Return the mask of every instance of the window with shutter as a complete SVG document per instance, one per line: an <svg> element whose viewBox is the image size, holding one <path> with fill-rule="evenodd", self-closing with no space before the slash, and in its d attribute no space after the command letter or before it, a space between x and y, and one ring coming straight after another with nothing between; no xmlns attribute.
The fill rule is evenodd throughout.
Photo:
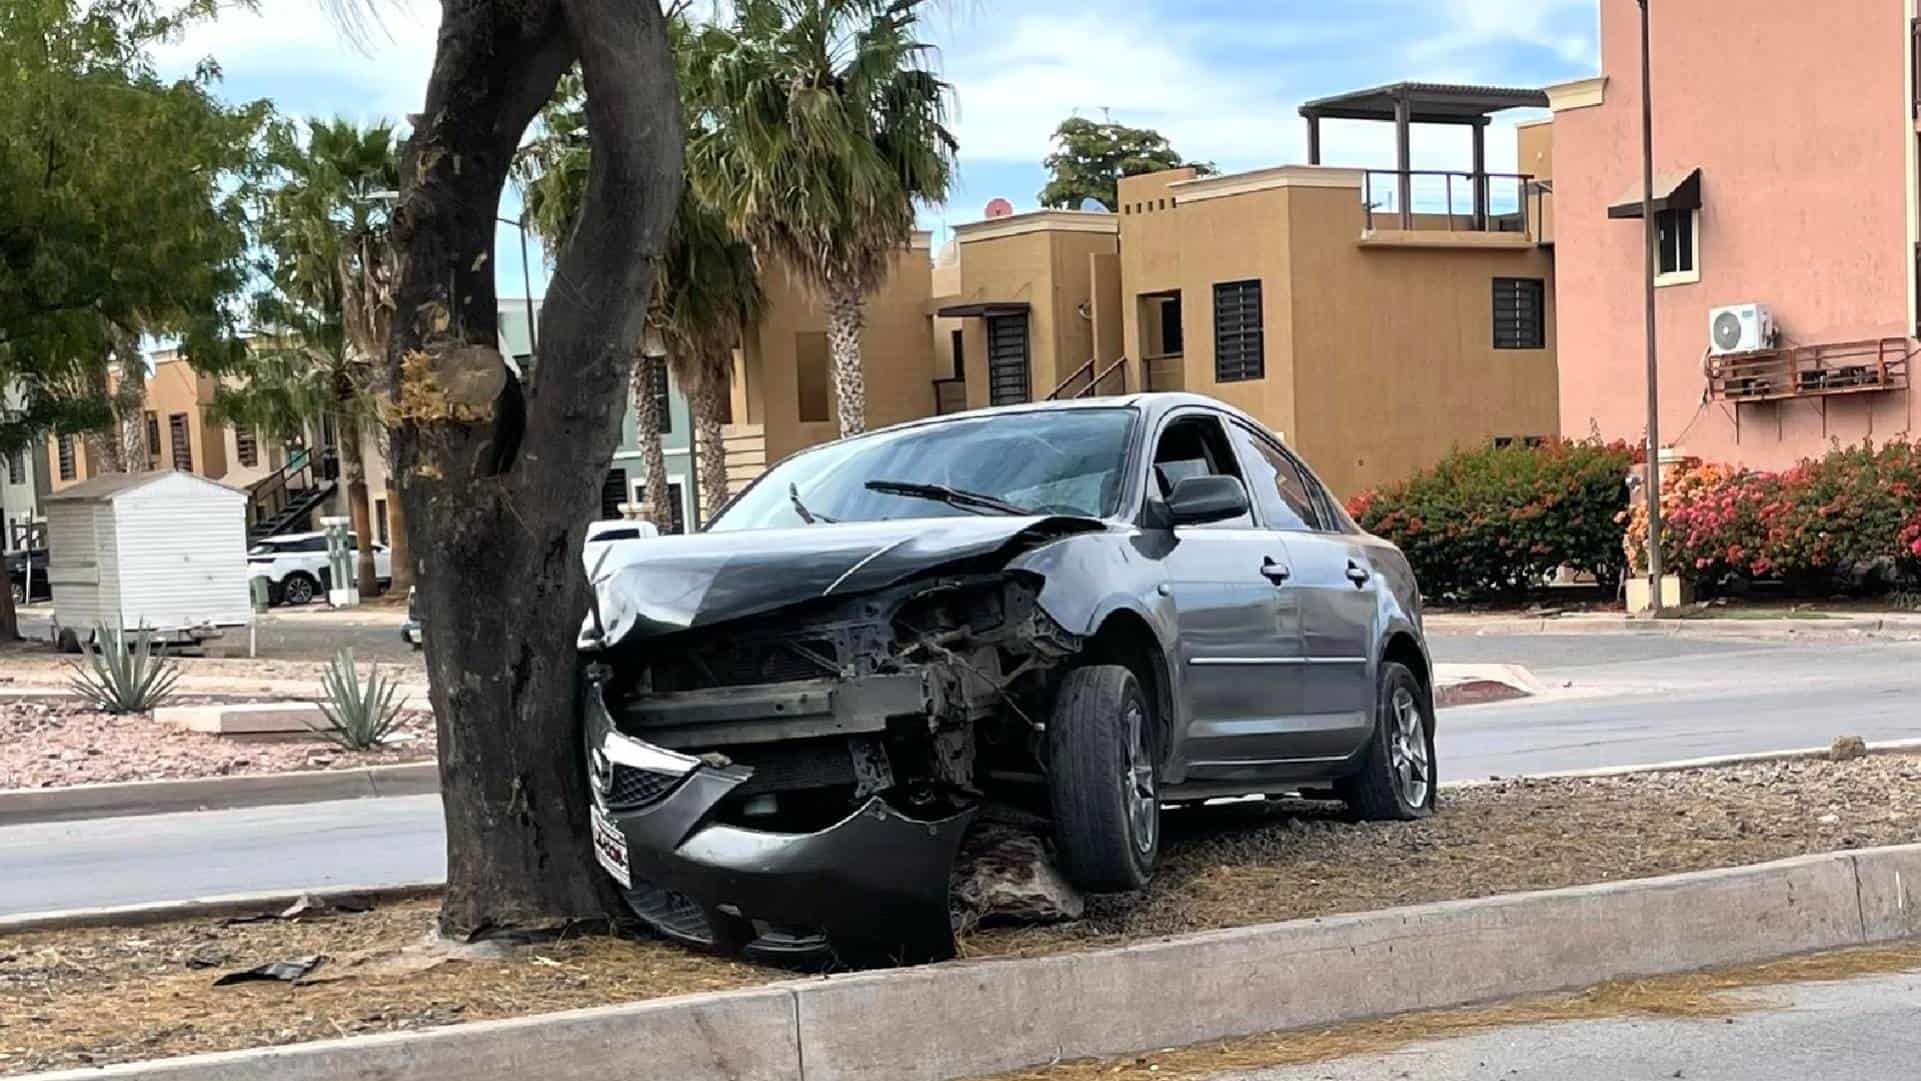
<svg viewBox="0 0 1921 1081"><path fill-rule="evenodd" d="M64 481L76 479L76 464L73 436L64 434L57 437L58 470L60 479Z"/></svg>
<svg viewBox="0 0 1921 1081"><path fill-rule="evenodd" d="M614 469L609 472L604 480L601 498L601 518L606 521L622 517L620 505L628 500L628 487L627 474L624 469Z"/></svg>
<svg viewBox="0 0 1921 1081"><path fill-rule="evenodd" d="M653 396L659 419L659 432L664 435L673 432L673 419L670 404L667 364L657 363L651 366L649 379L650 385L650 392Z"/></svg>
<svg viewBox="0 0 1921 1081"><path fill-rule="evenodd" d="M156 470L160 468L161 443L157 413L148 410L145 414L146 450L149 470Z"/></svg>
<svg viewBox="0 0 1921 1081"><path fill-rule="evenodd" d="M1264 378L1264 338L1261 283L1258 279L1236 282L1218 283L1214 286L1215 338L1215 377L1217 382L1231 382Z"/></svg>
<svg viewBox="0 0 1921 1081"><path fill-rule="evenodd" d="M236 456L240 466L251 468L258 465L257 440L253 427L246 424L235 424L235 434Z"/></svg>
<svg viewBox="0 0 1921 1081"><path fill-rule="evenodd" d="M986 320L988 355L989 404L994 406L1023 403L1031 400L1031 382L1028 340L1027 315L990 316Z"/></svg>
<svg viewBox="0 0 1921 1081"><path fill-rule="evenodd" d="M187 414L177 413L169 416L169 427L172 469L191 472L193 468L191 449L189 419Z"/></svg>
<svg viewBox="0 0 1921 1081"><path fill-rule="evenodd" d="M1494 278L1493 283L1493 346L1497 349L1545 349L1545 280L1536 278Z"/></svg>

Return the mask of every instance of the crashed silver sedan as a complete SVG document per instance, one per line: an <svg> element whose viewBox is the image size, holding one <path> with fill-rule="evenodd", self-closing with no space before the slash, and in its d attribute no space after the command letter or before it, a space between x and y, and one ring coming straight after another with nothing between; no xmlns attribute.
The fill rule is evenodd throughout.
<svg viewBox="0 0 1921 1081"><path fill-rule="evenodd" d="M998 810L1042 824L1067 880L1089 893L1141 889L1156 868L1164 806L1228 796L1305 792L1344 799L1360 817L1402 819L1431 814L1436 790L1432 688L1415 579L1398 549L1359 530L1295 454L1245 414L1203 396L1145 395L989 410L906 424L801 452L769 470L699 534L625 546L595 572L596 609L583 630L585 737L595 796L592 827L598 859L643 921L679 940L785 964L858 965L943 958L953 951L947 884L958 845L977 816Z"/></svg>

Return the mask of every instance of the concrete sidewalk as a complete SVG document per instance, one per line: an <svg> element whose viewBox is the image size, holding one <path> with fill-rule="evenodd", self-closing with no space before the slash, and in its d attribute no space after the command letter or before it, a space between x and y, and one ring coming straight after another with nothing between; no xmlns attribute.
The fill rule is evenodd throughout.
<svg viewBox="0 0 1921 1081"><path fill-rule="evenodd" d="M1795 618L1709 616L1692 614L1722 610L1688 608L1686 616L1656 620L1632 618L1623 613L1568 613L1558 614L1433 612L1425 616L1424 625L1430 635L1597 634L1634 634L1663 637L1835 640L1854 640L1869 636L1921 641L1921 613L1896 611Z"/></svg>

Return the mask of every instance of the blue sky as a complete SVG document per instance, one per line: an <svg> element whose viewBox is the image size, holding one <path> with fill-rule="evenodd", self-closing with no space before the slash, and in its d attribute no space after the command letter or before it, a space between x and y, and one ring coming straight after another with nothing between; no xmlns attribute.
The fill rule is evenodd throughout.
<svg viewBox="0 0 1921 1081"><path fill-rule="evenodd" d="M931 15L926 36L939 47L939 70L956 88L955 128L961 144L960 180L947 206L926 210L922 222L935 230L978 219L987 200L1002 195L1022 209L1034 207L1051 129L1069 114L1100 117L1161 130L1184 156L1212 161L1228 171L1304 160L1304 128L1294 108L1305 99L1402 79L1537 86L1598 71L1596 0L1137 0L1129 5L1085 0L950 0ZM260 0L257 15L237 10L164 50L162 66L177 71L208 55L222 64L227 95L235 99L270 98L288 115L401 119L420 107L432 55L437 4L396 0L385 9L383 28L361 49L343 39L316 0ZM1340 122L1323 130L1324 158L1331 164L1390 166L1393 148L1388 125ZM1416 167L1465 168L1469 151L1463 129L1416 130ZM499 285L503 295L519 295L522 285L514 230L501 227ZM1502 122L1490 134L1490 168L1512 168L1513 129ZM535 265L536 294L544 277Z"/></svg>

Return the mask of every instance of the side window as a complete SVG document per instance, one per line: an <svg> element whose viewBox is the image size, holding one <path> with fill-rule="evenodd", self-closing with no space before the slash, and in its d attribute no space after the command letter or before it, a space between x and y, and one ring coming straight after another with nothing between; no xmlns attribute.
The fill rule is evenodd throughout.
<svg viewBox="0 0 1921 1081"><path fill-rule="evenodd" d="M298 552L325 552L327 548L325 537L312 537L283 547L281 551Z"/></svg>
<svg viewBox="0 0 1921 1081"><path fill-rule="evenodd" d="M1161 498L1166 498L1180 481L1196 476L1225 475L1246 483L1219 420L1209 415L1192 415L1176 419L1162 430L1156 446L1151 468L1153 489ZM1252 515L1244 514L1236 518L1220 521L1201 528L1252 528Z"/></svg>
<svg viewBox="0 0 1921 1081"><path fill-rule="evenodd" d="M1252 497L1262 508L1263 516L1270 528L1319 531L1328 528L1316 495L1317 485L1292 459L1272 443L1239 424L1233 424L1232 430L1249 472Z"/></svg>

